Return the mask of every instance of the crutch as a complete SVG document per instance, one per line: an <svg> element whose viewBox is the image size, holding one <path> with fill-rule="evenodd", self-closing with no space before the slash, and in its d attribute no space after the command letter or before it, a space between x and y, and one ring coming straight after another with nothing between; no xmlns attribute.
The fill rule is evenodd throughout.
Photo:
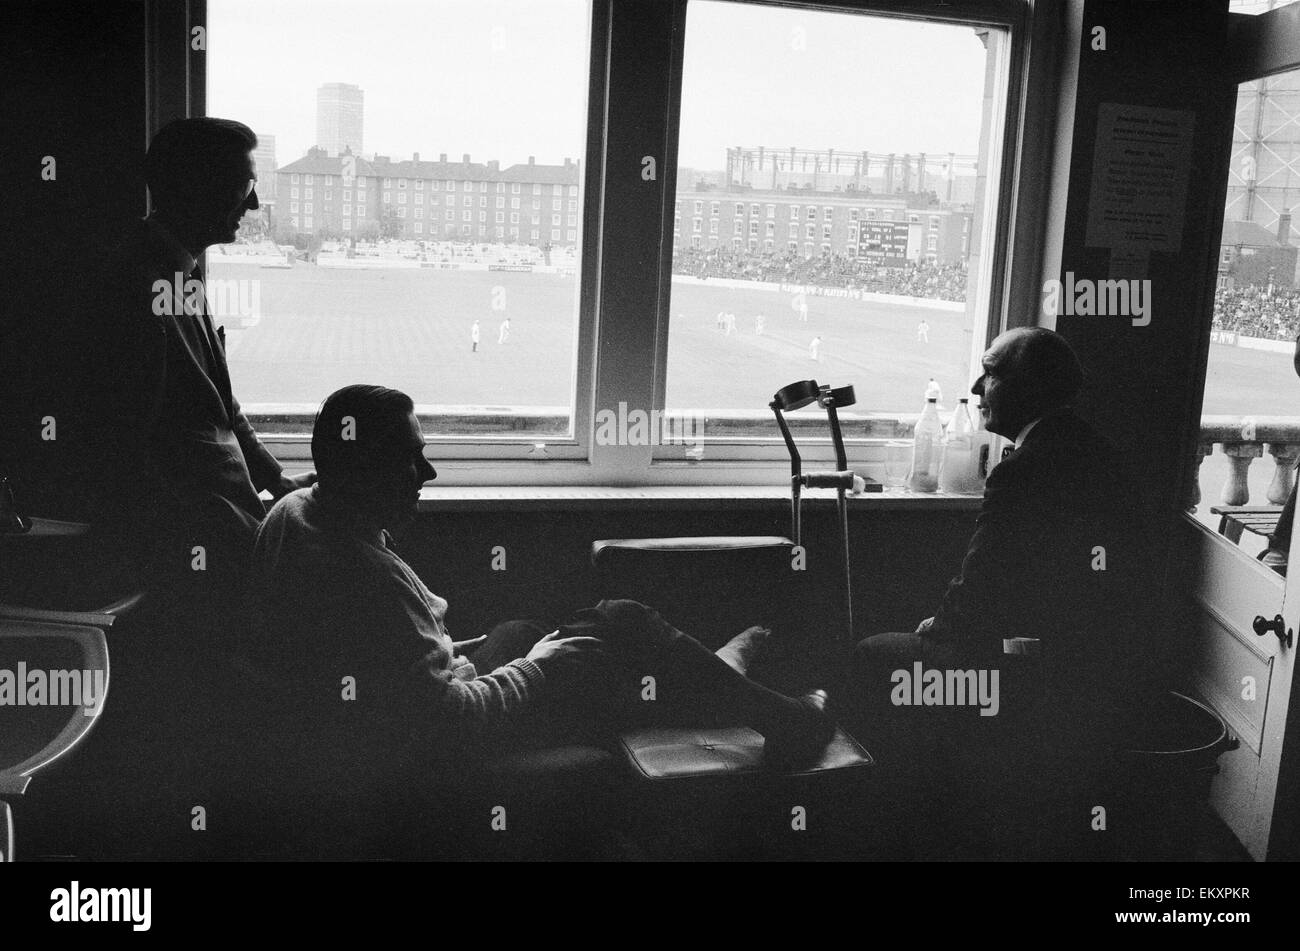
<svg viewBox="0 0 1300 951"><path fill-rule="evenodd" d="M770 405L791 457L791 506L792 534L795 545L802 548L801 527L802 488L835 488L839 519L843 577L845 639L853 637L852 589L846 493L854 489L855 473L849 469L837 409L853 405L856 401L853 386L838 387L819 386L814 379L790 384L777 392ZM800 454L783 414L797 410L816 401L827 413L836 455L836 470L802 473Z"/></svg>

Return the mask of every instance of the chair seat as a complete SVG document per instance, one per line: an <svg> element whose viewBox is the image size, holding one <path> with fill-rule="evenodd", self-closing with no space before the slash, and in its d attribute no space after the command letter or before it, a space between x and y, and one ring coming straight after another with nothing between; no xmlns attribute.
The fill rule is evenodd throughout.
<svg viewBox="0 0 1300 951"><path fill-rule="evenodd" d="M652 728L627 732L620 737L620 745L637 778L649 781L677 780L686 781L759 774L770 776L808 776L838 770L863 768L873 764L872 756L850 735L839 727L819 760L803 768L790 771L774 770L765 764L763 756L764 740L760 734L746 726L709 728Z"/></svg>

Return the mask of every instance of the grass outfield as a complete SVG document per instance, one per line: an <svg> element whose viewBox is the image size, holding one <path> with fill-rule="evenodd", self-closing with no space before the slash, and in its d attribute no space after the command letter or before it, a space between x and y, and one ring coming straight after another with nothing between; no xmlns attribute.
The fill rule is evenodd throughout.
<svg viewBox="0 0 1300 951"><path fill-rule="evenodd" d="M212 279L260 280L260 321L249 329L228 332L228 353L234 387L242 403L316 403L334 389L352 382L380 382L407 391L417 402L458 405L566 405L572 397L576 280L552 275L508 272L442 272L426 270L346 270L299 266L281 271L242 264L214 267ZM809 321L800 322L788 294L674 283L669 356L669 398L673 406L764 409L774 390L796 379L817 377L836 384L853 383L864 408L916 411L930 376L937 376L947 395L962 389L969 346L961 313L809 297ZM737 313L737 331L729 336L716 329L715 318L721 308ZM929 345L917 341L917 325L923 317L930 324ZM471 325L476 317L481 325L478 353L471 351ZM820 365L809 357L812 337L822 336ZM510 340L498 344L501 318L511 319ZM504 289L505 311L493 310L494 288ZM756 335L754 315L766 314L765 334Z"/></svg>
<svg viewBox="0 0 1300 951"><path fill-rule="evenodd" d="M228 354L235 391L242 403L318 403L328 392L352 382L377 382L403 389L420 404L566 406L572 397L576 279L550 275L510 272L444 272L425 270L341 270L302 265L282 270L216 263L211 278L259 280L261 320L249 329L228 332ZM936 377L949 404L967 391L969 342L962 313L938 309L810 297L808 322L799 322L787 293L674 282L670 310L668 394L672 407L764 409L775 388L810 376L835 385L854 384L861 409L912 412L920 408L927 379ZM1287 355L1213 345L1205 413L1300 414L1300 388ZM714 327L718 310L734 311L738 327L730 337ZM498 344L499 324L507 314L512 322L509 342ZM808 357L812 337L822 337L820 364ZM471 324L480 319L480 349L471 353ZM493 310L493 288L503 288L505 311ZM930 326L928 344L918 340L917 325L923 318ZM756 335L754 316L766 315L765 334Z"/></svg>

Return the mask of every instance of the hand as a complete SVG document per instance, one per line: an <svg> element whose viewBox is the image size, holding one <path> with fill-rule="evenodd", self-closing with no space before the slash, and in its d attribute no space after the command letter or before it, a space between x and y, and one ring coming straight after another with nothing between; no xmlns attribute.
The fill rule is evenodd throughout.
<svg viewBox="0 0 1300 951"><path fill-rule="evenodd" d="M282 473L277 485L270 490L274 499L278 500L284 496L298 489L312 486L316 480L316 474L314 470L294 476L289 476Z"/></svg>
<svg viewBox="0 0 1300 951"><path fill-rule="evenodd" d="M918 626L915 632L920 635L925 635L929 633L933 626L935 618L933 616L923 620Z"/></svg>
<svg viewBox="0 0 1300 951"><path fill-rule="evenodd" d="M581 663L583 659L603 653L604 644L600 639L592 637L560 637L558 629L538 641L529 652L526 659L538 664L544 671L549 672L556 667L562 670L571 669Z"/></svg>

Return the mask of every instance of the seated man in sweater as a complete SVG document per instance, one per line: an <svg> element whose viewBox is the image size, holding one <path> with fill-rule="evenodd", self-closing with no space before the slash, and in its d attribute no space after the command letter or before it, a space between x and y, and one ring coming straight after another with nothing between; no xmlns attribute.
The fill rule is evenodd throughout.
<svg viewBox="0 0 1300 951"><path fill-rule="evenodd" d="M629 709L672 706L673 697L750 725L765 736L768 754L786 761L816 757L834 733L821 691L790 699L746 678L744 668L766 633L752 627L715 654L644 606L632 601L606 601L577 613L567 624L549 633L523 622L511 622L472 642L452 640L445 623L448 602L431 591L395 551L388 530L414 513L421 486L437 475L423 455L424 440L409 396L381 386L351 385L330 395L319 410L311 440L318 484L289 494L273 507L256 536L253 571L258 632L248 652L255 666L301 704L306 718L343 715L363 736L361 747L410 758L411 753L453 752L465 763L466 741L494 744L562 708L602 722ZM662 703L639 704L642 675L655 673Z"/></svg>

